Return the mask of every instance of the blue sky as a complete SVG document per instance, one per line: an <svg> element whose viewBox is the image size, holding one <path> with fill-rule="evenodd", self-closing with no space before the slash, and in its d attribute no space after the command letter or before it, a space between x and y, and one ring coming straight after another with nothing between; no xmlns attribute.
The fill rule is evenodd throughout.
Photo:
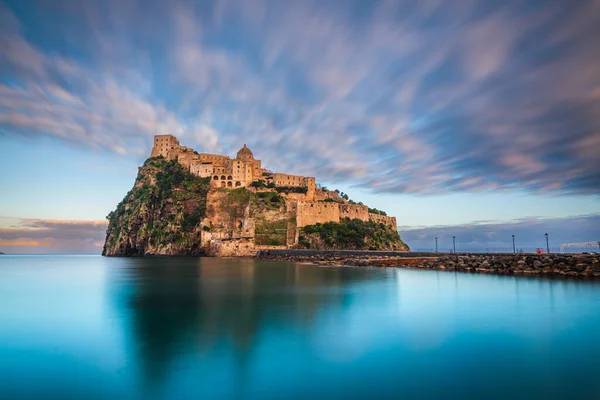
<svg viewBox="0 0 600 400"><path fill-rule="evenodd" d="M230 1L51 1L18 0L0 3L0 144L3 154L0 160L0 251L39 252L96 251L103 239L103 219L131 187L138 167L150 152L153 134L173 133L183 144L201 151L233 155L245 142L270 170L313 176L325 186L349 193L352 198L396 215L402 233L412 247L431 247L433 231L452 230L470 247L509 243L511 238L491 238L489 233L529 225L541 231L522 231L523 246L542 246L544 230L562 225L574 228L564 241L599 240L600 186L600 10L599 2L513 1Z"/></svg>

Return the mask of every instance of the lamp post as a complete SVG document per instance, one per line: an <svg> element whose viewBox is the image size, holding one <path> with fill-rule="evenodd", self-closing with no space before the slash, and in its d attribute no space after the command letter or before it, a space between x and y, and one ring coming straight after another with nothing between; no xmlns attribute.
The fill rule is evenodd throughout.
<svg viewBox="0 0 600 400"><path fill-rule="evenodd" d="M515 242L515 236L513 233L512 237L513 249L513 253L516 253Z"/></svg>
<svg viewBox="0 0 600 400"><path fill-rule="evenodd" d="M453 236L453 252L456 253L455 238L455 236Z"/></svg>
<svg viewBox="0 0 600 400"><path fill-rule="evenodd" d="M549 237L548 233L545 233L545 235L547 246L547 254L549 254L550 253L549 248L548 235Z"/></svg>
<svg viewBox="0 0 600 400"><path fill-rule="evenodd" d="M436 254L438 251L438 238L436 235L435 239L436 247ZM599 244L600 246L600 243Z"/></svg>

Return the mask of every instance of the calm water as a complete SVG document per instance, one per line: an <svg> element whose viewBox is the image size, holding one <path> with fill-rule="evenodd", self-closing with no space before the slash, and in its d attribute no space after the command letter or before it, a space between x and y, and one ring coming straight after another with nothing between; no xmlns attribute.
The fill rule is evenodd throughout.
<svg viewBox="0 0 600 400"><path fill-rule="evenodd" d="M580 281L558 281L412 270L353 268L325 268L287 263L232 259L120 259L91 256L1 256L0 261L0 398L85 399L296 398L559 398L571 399L600 398L600 284Z"/></svg>

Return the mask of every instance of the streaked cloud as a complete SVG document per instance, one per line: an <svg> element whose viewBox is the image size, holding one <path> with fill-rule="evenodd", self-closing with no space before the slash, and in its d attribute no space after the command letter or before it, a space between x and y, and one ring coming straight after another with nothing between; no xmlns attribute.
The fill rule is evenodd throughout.
<svg viewBox="0 0 600 400"><path fill-rule="evenodd" d="M48 137L93 150L112 152L141 161L149 152L153 135L168 132L177 135L183 143L203 151L233 153L246 142L270 169L317 176L328 182L369 187L376 192L434 194L455 191L487 191L522 190L537 193L599 195L600 182L600 68L600 6L598 2L451 1L255 1L215 0L207 2L115 0L78 2L21 0L8 2L0 10L0 135Z"/></svg>

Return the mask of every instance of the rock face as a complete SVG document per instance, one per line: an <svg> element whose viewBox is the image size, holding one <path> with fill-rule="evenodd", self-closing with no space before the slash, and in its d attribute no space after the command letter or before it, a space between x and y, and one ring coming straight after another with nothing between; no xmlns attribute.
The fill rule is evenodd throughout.
<svg viewBox="0 0 600 400"><path fill-rule="evenodd" d="M368 213L366 206L299 201L292 195L282 192L280 187L269 189L249 187L232 188L211 186L210 178L203 178L193 174L176 160L155 157L147 160L139 170L134 186L108 217L107 235L102 254L108 256L197 255L226 256L252 256L258 249L295 247L312 248L395 250L408 250L395 229L395 218ZM305 208L323 217L318 211L322 208L334 210L342 209L344 215L335 222L309 224L301 223L309 213ZM346 214L352 215L357 207L365 209L363 220L346 218Z"/></svg>
<svg viewBox="0 0 600 400"><path fill-rule="evenodd" d="M169 161L159 158L150 158L139 170L134 186L117 206L116 210L106 216L109 221L105 243L102 254L108 256L180 255L198 255L206 252L201 246L202 227L201 220L206 214L206 200L209 187L209 179L196 177L190 174L175 161Z"/></svg>

